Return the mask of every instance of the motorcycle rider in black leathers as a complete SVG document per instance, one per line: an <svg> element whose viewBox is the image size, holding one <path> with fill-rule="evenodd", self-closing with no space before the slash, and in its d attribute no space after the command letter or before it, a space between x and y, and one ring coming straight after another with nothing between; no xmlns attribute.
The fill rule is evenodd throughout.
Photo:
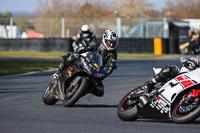
<svg viewBox="0 0 200 133"><path fill-rule="evenodd" d="M117 32L115 32L111 30L106 30L103 35L103 37L101 41L95 41L87 42L84 40L83 39L79 45L75 45L73 46L74 50L74 52L70 54L67 54L63 56L64 61L60 64L58 69L54 75L52 77L53 79L57 79L62 70L63 70L73 61L79 58L79 54L80 54L87 51L96 52L102 56L103 62L103 68L104 72L99 75L100 76L99 78L103 80L106 77L111 74L113 70L117 68L116 64L117 58L117 53L115 49L117 47L119 39L116 33ZM93 90L92 93L97 96L103 96L104 94L104 87L102 81L99 81L96 86Z"/></svg>
<svg viewBox="0 0 200 133"><path fill-rule="evenodd" d="M152 90L153 85L154 85L159 82L164 82L168 80L169 79L171 79L179 75L180 71L178 67L173 65L169 66L167 66L163 68L162 69L159 73L150 78L149 81L146 82L142 88L146 89L145 90L146 95L149 96L151 95L149 95ZM193 57L188 57L184 56L180 58L181 65L185 67L190 71L200 67L200 58L199 56ZM132 95L135 97L135 94Z"/></svg>
<svg viewBox="0 0 200 133"><path fill-rule="evenodd" d="M82 41L84 40L85 42L89 43L93 41L96 41L96 37L94 33L90 31L90 27L87 25L83 25L81 28L81 33L78 33L75 40L72 45L73 47L74 53L80 46L78 45L82 45Z"/></svg>

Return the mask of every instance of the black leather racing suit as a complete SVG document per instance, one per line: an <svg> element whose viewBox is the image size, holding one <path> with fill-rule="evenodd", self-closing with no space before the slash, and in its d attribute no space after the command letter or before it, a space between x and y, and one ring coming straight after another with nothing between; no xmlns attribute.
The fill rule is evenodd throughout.
<svg viewBox="0 0 200 133"><path fill-rule="evenodd" d="M73 43L72 45L74 52L78 50L77 49L83 45L85 44L82 44L82 41L85 41L86 43L87 44L91 42L96 41L96 37L94 33L90 32L86 34L80 33L81 34L77 34L76 39ZM84 46L87 47L89 46Z"/></svg>
<svg viewBox="0 0 200 133"><path fill-rule="evenodd" d="M116 50L110 51L105 50L103 49L103 45L101 41L94 41L87 43L84 41L82 41L83 45L79 45L79 47L76 47L74 52L70 54L65 54L67 55L63 56L64 61L61 63L56 73L59 75L62 70L64 70L69 63L77 59L78 58L80 53L88 51L95 52L96 52L102 56L103 61L103 65L104 75L105 75L102 79L102 80L113 72L113 70L117 68L116 62L117 60L117 54ZM104 87L102 81L99 81L98 84L95 89L93 89L92 93L97 96L103 96L104 94Z"/></svg>
<svg viewBox="0 0 200 133"><path fill-rule="evenodd" d="M150 79L150 80L145 83L146 89L147 87L146 91L149 92L150 92L153 85L158 82L164 82L168 79L170 79L176 77L179 73L179 68L177 66L171 65L172 66L167 66L163 68L162 68L161 72L155 75L151 78ZM199 61L199 56L193 57L188 57L184 56L180 58L180 61L182 65L183 66L189 69L189 70L193 70L197 68L199 68L200 60Z"/></svg>

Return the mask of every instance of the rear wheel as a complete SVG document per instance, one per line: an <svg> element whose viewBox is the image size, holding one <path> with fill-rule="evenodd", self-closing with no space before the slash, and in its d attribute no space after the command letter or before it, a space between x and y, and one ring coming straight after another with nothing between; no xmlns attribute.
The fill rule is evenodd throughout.
<svg viewBox="0 0 200 133"><path fill-rule="evenodd" d="M191 93L186 93L184 96L178 99L173 109L172 115L172 119L175 123L179 123L182 124L191 122L200 116L200 99L199 95L196 97L191 96Z"/></svg>
<svg viewBox="0 0 200 133"><path fill-rule="evenodd" d="M54 82L52 81L47 88L43 94L43 102L47 105L53 105L59 100L55 98L55 94L53 89L55 88L53 88Z"/></svg>
<svg viewBox="0 0 200 133"><path fill-rule="evenodd" d="M117 114L120 119L126 121L132 121L137 119L138 117L137 105L139 102L139 97L137 98L130 99L130 96L134 93L140 93L141 91L141 87L139 87L126 94L120 102L117 109Z"/></svg>
<svg viewBox="0 0 200 133"><path fill-rule="evenodd" d="M88 80L84 77L82 77L79 81L74 87L69 89L68 87L65 91L65 99L63 101L63 106L68 107L72 106L78 101L81 96L83 96L86 91L86 90L88 86Z"/></svg>

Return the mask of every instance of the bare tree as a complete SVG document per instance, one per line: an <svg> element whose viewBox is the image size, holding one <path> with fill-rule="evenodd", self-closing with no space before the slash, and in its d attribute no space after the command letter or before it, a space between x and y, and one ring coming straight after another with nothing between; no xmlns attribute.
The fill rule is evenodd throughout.
<svg viewBox="0 0 200 133"><path fill-rule="evenodd" d="M60 24L61 13L66 19L65 23L67 29L70 29L70 33L75 34L80 28L82 24L88 24L92 27L93 31L97 33L101 32L106 29L115 28L116 24L116 17L113 11L117 9L123 19L123 25L128 25L131 27L139 23L140 20L138 18L137 22L132 22L139 17L138 13L142 14L145 17L153 16L157 16L157 12L153 10L153 6L147 2L149 0L112 0L106 1L92 0L38 0L38 4L37 8L35 12L35 16L37 19L35 22L34 26L37 30L42 32L48 37L60 37L61 23Z"/></svg>
<svg viewBox="0 0 200 133"><path fill-rule="evenodd" d="M138 13L140 13L144 16L146 17L147 15L147 11L154 9L152 8L154 7L150 4L145 1L147 0L115 0L116 4L115 6L114 4L114 8L119 11L119 12L122 17L129 18L136 18L140 17L138 15Z"/></svg>
<svg viewBox="0 0 200 133"><path fill-rule="evenodd" d="M174 19L192 18L199 18L200 16L199 8L200 6L200 1L198 0L177 0L175 1L171 0L167 0L166 3L168 3L164 9L164 11L169 18Z"/></svg>

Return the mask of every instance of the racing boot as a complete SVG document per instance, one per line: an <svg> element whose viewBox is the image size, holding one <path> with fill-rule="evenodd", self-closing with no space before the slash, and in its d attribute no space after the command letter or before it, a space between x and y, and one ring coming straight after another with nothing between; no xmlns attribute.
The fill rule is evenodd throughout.
<svg viewBox="0 0 200 133"><path fill-rule="evenodd" d="M157 82L153 76L151 79L150 77L150 80L146 82L143 86L136 91L134 92L133 93L130 97L132 100L136 99L141 96L144 95L148 97L149 97L153 94L151 94L153 86L157 83Z"/></svg>
<svg viewBox="0 0 200 133"><path fill-rule="evenodd" d="M95 86L93 90L92 89L91 93L98 97L102 97L104 94L104 86L102 81L98 81Z"/></svg>
<svg viewBox="0 0 200 133"><path fill-rule="evenodd" d="M146 97L151 97L152 95L151 90L152 92L153 85L157 82L155 82L154 78L151 78L150 80L145 83L142 87L133 92L130 96L127 101L127 105L131 105L134 104L136 99L139 99L140 103L140 107L144 107L147 103L148 102L148 98Z"/></svg>
<svg viewBox="0 0 200 133"><path fill-rule="evenodd" d="M145 93L150 93L151 92L153 87L157 82L153 76L151 79L150 77L150 80L145 83L142 87L143 90L144 88Z"/></svg>
<svg viewBox="0 0 200 133"><path fill-rule="evenodd" d="M68 52L66 55L62 56L62 57L64 61L62 62L61 63L58 68L55 74L52 75L52 79L58 79L58 76L62 71L63 70L67 67L66 66L70 65L70 63L77 59L78 59L79 55L80 54L74 52L70 54Z"/></svg>
<svg viewBox="0 0 200 133"><path fill-rule="evenodd" d="M63 61L59 66L57 70L51 77L53 80L57 80L59 76L59 74L60 74L63 69L64 71L64 66L65 68L64 64L65 65Z"/></svg>

